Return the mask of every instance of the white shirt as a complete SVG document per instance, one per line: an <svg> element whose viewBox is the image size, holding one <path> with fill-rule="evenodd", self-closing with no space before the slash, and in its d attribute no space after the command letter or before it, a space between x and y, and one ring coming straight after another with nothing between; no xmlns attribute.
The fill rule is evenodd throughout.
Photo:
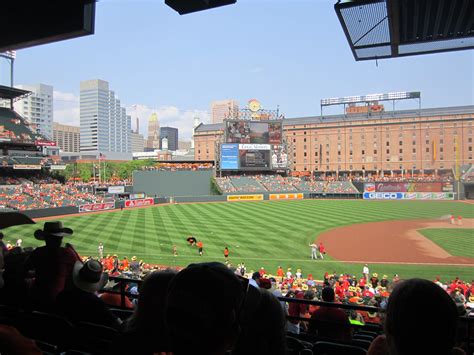
<svg viewBox="0 0 474 355"><path fill-rule="evenodd" d="M369 274L369 268L366 266L364 266L363 269L363 274Z"/></svg>
<svg viewBox="0 0 474 355"><path fill-rule="evenodd" d="M22 241L22 239L18 239L16 242L16 246L18 247L21 247Z"/></svg>

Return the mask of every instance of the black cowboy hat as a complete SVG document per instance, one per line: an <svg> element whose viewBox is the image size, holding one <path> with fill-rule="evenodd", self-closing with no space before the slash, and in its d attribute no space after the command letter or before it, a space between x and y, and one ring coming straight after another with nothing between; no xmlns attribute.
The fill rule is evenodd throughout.
<svg viewBox="0 0 474 355"><path fill-rule="evenodd" d="M35 222L30 218L24 214L19 212L0 212L0 229L4 229L10 227L18 225L31 224L35 224Z"/></svg>
<svg viewBox="0 0 474 355"><path fill-rule="evenodd" d="M34 235L37 240L44 240L44 237L47 236L60 237L69 236L73 234L73 230L72 229L63 227L63 225L61 221L57 221L55 222L45 222L43 229L44 230L36 230L34 234Z"/></svg>
<svg viewBox="0 0 474 355"><path fill-rule="evenodd" d="M195 237L189 237L186 239L188 243L196 243L197 241Z"/></svg>

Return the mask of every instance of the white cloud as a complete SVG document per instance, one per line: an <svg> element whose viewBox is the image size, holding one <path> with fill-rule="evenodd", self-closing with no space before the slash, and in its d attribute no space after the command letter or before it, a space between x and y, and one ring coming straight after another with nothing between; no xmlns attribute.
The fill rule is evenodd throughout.
<svg viewBox="0 0 474 355"><path fill-rule="evenodd" d="M201 122L209 122L209 112L195 109L193 110L183 110L173 106L165 106L157 108L153 108L145 105L138 104L133 105L127 106L127 114L132 117L132 128L136 130L136 117L139 117L140 123L140 133L146 137L148 130L148 119L153 112L157 113L158 118L161 127L168 126L178 128L179 132L179 140L190 140L192 136L193 123L194 117L198 116Z"/></svg>
<svg viewBox="0 0 474 355"><path fill-rule="evenodd" d="M54 91L53 94L54 117L54 121L60 123L71 125L79 126L80 123L79 118L79 97L71 93L62 92L58 91Z"/></svg>
<svg viewBox="0 0 474 355"><path fill-rule="evenodd" d="M209 112L195 109L188 110L184 110L174 106L164 106L157 108L153 108L149 106L140 104L126 106L127 114L132 117L132 128L136 130L136 117L139 117L140 123L140 133L146 137L148 128L148 119L153 112L156 112L161 126L168 126L178 128L180 140L190 140L192 136L193 121L194 117L198 116L201 122L210 122ZM80 125L79 115L79 96L72 93L58 91L54 91L54 121L60 123L78 126Z"/></svg>

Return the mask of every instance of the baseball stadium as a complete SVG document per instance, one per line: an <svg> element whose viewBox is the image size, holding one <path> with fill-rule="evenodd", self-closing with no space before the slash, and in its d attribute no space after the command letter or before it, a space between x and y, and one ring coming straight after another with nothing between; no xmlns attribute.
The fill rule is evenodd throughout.
<svg viewBox="0 0 474 355"><path fill-rule="evenodd" d="M44 354L328 354L411 354L407 351L391 351L389 318L403 309L418 310L406 301L395 306L403 291L422 298L441 319L440 334L417 329L422 340L452 331L453 342L445 346L469 353L474 349L474 178L473 152L474 106L424 107L420 90L320 99L320 116L288 117L278 108L266 108L258 99L249 99L245 108L229 109L222 122L202 123L193 128L193 156L186 160L175 160L163 152L129 161L112 160L100 151L96 157L63 161L56 143L16 110L14 103L32 94L29 90L0 86L0 244L0 352L22 346L38 349L4 353ZM352 41L341 11L351 6L343 3L335 6L356 60L361 52ZM165 2L178 12L186 11L172 0ZM320 316L325 309L335 317L337 309L339 319ZM426 311L421 319L435 322ZM96 6L94 1L86 1L84 7ZM222 346L213 337L226 339ZM193 302L198 310L186 310ZM407 110L407 102L417 104ZM362 48L368 52L375 44Z"/></svg>

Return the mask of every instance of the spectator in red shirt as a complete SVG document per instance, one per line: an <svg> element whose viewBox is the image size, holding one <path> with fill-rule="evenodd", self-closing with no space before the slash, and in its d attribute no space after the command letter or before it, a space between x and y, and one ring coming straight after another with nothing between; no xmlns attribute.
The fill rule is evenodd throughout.
<svg viewBox="0 0 474 355"><path fill-rule="evenodd" d="M63 237L72 235L73 231L69 228L64 228L62 222L45 222L43 230L38 230L33 234L37 240L44 240L46 245L35 249L25 263L25 271L34 270L35 274L34 282L32 288L32 300L35 306L45 310L52 307L57 295L65 288L66 284L70 282L72 271L76 261L82 260L72 246L68 244L64 247L61 246Z"/></svg>

